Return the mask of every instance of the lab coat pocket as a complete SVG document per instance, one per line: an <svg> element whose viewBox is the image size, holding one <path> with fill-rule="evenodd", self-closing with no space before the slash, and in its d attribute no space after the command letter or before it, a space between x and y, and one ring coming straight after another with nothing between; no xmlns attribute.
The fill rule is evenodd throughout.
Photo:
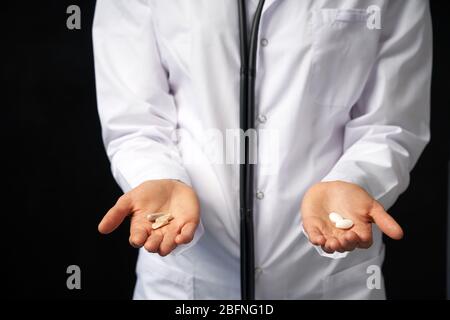
<svg viewBox="0 0 450 320"><path fill-rule="evenodd" d="M311 70L308 85L308 90L316 104L334 107L351 107L360 96L376 58L378 49L379 30L368 28L367 23L368 15L364 9L322 9L313 12L311 21L312 33L312 51Z"/></svg>
<svg viewBox="0 0 450 320"><path fill-rule="evenodd" d="M323 282L323 299L328 300L382 300L386 299L385 294L384 282L381 270L385 251L383 246L380 254L368 260L351 267L330 275L325 278Z"/></svg>
<svg viewBox="0 0 450 320"><path fill-rule="evenodd" d="M177 268L169 263L165 263L158 260L165 258L153 257L150 259L141 259L144 261L138 261L137 268L137 273L138 277L134 294L134 300L140 300L193 300L193 275Z"/></svg>

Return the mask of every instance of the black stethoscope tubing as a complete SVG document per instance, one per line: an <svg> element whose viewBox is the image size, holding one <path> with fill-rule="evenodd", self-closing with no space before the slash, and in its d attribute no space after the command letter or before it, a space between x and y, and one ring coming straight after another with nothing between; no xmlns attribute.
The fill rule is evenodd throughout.
<svg viewBox="0 0 450 320"><path fill-rule="evenodd" d="M245 159L244 163L240 163L240 230L241 296L243 300L255 300L255 273L254 234L253 218L254 184L254 165L250 160L251 146L247 137L242 140L244 145ZM241 59L240 82L240 127L243 132L255 128L255 83L259 29L260 22L265 0L260 0L254 17L249 40L247 34L247 19L246 0L238 0L240 39L240 55Z"/></svg>

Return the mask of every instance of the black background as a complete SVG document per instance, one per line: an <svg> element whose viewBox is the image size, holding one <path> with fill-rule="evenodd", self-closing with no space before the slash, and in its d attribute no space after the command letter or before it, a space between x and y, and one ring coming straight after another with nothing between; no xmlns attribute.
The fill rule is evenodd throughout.
<svg viewBox="0 0 450 320"><path fill-rule="evenodd" d="M97 234L97 224L103 215L121 193L110 173L108 161L103 148L96 106L91 37L91 29L95 1L72 1L54 0L34 2L25 6L22 2L1 5L2 55L2 97L1 110L3 163L2 170L3 191L1 232L2 238L2 294L12 298L104 298L127 299L131 297L135 279L134 270L136 251L128 246L128 227L124 226L108 237ZM432 140L413 172L410 187L390 211L405 229L407 236L400 242L387 241L387 254L384 268L388 297L394 299L445 299L446 271L447 187L449 144L449 49L450 37L448 1L431 0L435 42L432 99ZM73 264L80 265L82 272L82 290L71 290L66 289L66 267ZM66 8L72 4L80 5L82 13L82 30L71 30L66 29Z"/></svg>

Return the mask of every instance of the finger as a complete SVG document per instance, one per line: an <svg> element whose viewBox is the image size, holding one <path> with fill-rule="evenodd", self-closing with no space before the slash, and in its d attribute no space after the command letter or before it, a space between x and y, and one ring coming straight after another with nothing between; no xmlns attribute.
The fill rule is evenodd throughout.
<svg viewBox="0 0 450 320"><path fill-rule="evenodd" d="M303 223L304 231L306 232L311 243L322 246L326 243L326 239L322 231L323 227L323 224L321 220L316 218L304 218Z"/></svg>
<svg viewBox="0 0 450 320"><path fill-rule="evenodd" d="M361 225L356 225L353 230L358 235L359 239L358 249L359 248L366 249L370 247L373 243L372 232L371 224L370 223L366 223Z"/></svg>
<svg viewBox="0 0 450 320"><path fill-rule="evenodd" d="M160 245L163 238L163 236L161 232L157 230L152 232L151 233L146 242L144 246L144 248L148 251L153 253L157 253L159 250Z"/></svg>
<svg viewBox="0 0 450 320"><path fill-rule="evenodd" d="M375 202L374 206L369 214L380 229L384 233L391 238L397 240L401 239L403 236L403 231L399 224L390 216L378 202Z"/></svg>
<svg viewBox="0 0 450 320"><path fill-rule="evenodd" d="M333 237L330 240L330 247L332 251L344 252L344 251L339 242L337 238Z"/></svg>
<svg viewBox="0 0 450 320"><path fill-rule="evenodd" d="M99 232L103 234L107 234L115 230L131 212L131 201L128 195L126 194L119 198L117 202L106 214L103 218L98 227Z"/></svg>
<svg viewBox="0 0 450 320"><path fill-rule="evenodd" d="M339 241L341 246L344 250L345 251L352 251L358 246L359 242L359 238L357 234L355 232L351 231L347 231L339 237Z"/></svg>
<svg viewBox="0 0 450 320"><path fill-rule="evenodd" d="M180 244L186 244L192 241L194 237L195 232L197 225L196 223L186 223L182 228L180 233L175 237L175 243L179 245Z"/></svg>
<svg viewBox="0 0 450 320"><path fill-rule="evenodd" d="M142 247L147 240L148 237L151 231L150 229L150 225L146 225L146 223L149 224L147 221L140 219L137 217L133 217L131 221L130 230L130 236L129 241L132 246L136 248L138 248Z"/></svg>
<svg viewBox="0 0 450 320"><path fill-rule="evenodd" d="M134 247L135 248L141 248L144 244L146 241L148 237L148 235L145 229L143 228L137 228L130 234L129 241L130 245Z"/></svg>
<svg viewBox="0 0 450 320"><path fill-rule="evenodd" d="M307 230L307 232L309 239L312 244L321 246L325 244L326 243L326 239L323 234L318 227L310 227L308 232Z"/></svg>
<svg viewBox="0 0 450 320"><path fill-rule="evenodd" d="M342 252L342 248L341 248L338 240L334 237L329 237L331 238L328 238L324 247L325 247L327 253L332 253L336 251Z"/></svg>
<svg viewBox="0 0 450 320"><path fill-rule="evenodd" d="M163 234L163 238L160 245L158 253L162 256L165 256L169 254L177 246L175 242L175 238L179 231L179 227L177 228L170 225L168 225L166 230Z"/></svg>
<svg viewBox="0 0 450 320"><path fill-rule="evenodd" d="M326 244L322 246L322 250L327 253L330 254L331 254L335 251L332 251Z"/></svg>

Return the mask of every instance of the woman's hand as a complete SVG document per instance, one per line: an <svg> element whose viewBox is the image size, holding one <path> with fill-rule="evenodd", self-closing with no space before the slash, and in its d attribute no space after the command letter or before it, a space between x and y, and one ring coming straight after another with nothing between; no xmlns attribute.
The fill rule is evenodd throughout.
<svg viewBox="0 0 450 320"><path fill-rule="evenodd" d="M188 243L193 239L196 228L199 222L200 211L198 199L193 189L183 183L176 180L152 180L143 183L134 189L126 193L118 199L117 203L108 211L100 223L98 229L100 233L107 234L115 230L129 214L131 218L130 236L129 240L131 245L137 248L144 246L147 251L158 253L162 256L169 254L178 245ZM154 230L152 228L152 222L148 221L147 214L157 212L170 213L173 217L169 224L161 228Z"/></svg>
<svg viewBox="0 0 450 320"><path fill-rule="evenodd" d="M351 251L357 248L369 248L372 243L372 223L377 224L381 231L391 238L396 240L403 238L403 231L399 225L384 209L381 204L374 199L362 188L355 184L338 181L322 182L311 187L306 193L302 203L301 209L304 228L309 237L309 240L315 245L320 245L325 252L329 253ZM330 212L336 212L349 219L353 220L354 224L352 228L345 230L339 229L330 221L328 216Z"/></svg>

